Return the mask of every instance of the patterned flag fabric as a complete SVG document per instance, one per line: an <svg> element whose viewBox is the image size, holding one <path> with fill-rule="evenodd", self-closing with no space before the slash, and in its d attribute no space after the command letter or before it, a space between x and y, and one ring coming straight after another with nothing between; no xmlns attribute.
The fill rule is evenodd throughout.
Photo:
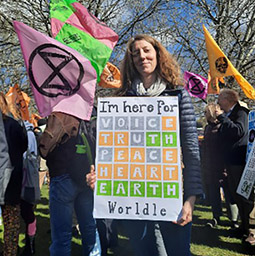
<svg viewBox="0 0 255 256"><path fill-rule="evenodd" d="M6 94L6 99L10 108L10 110L13 116L18 119L21 118L28 121L30 120L29 110L28 108L30 100L30 97L25 93L21 91L19 86L20 85L16 84L12 87L11 86L9 90Z"/></svg>
<svg viewBox="0 0 255 256"><path fill-rule="evenodd" d="M220 93L219 82L219 78L217 77L211 78L210 71L208 73L208 95L211 94L218 94Z"/></svg>
<svg viewBox="0 0 255 256"><path fill-rule="evenodd" d="M92 66L90 61L73 49L64 45L56 40L45 35L20 22L14 21L14 27L19 39L25 63L30 80L34 96L40 116L44 117L48 115L53 111L58 111L76 116L77 117L88 121L90 118L93 106L97 75L95 70Z"/></svg>
<svg viewBox="0 0 255 256"><path fill-rule="evenodd" d="M187 71L184 72L184 76L185 84L186 82L185 88L189 93L191 96L196 97L203 99L205 99L207 96L207 79L197 74L192 73Z"/></svg>
<svg viewBox="0 0 255 256"><path fill-rule="evenodd" d="M89 60L97 73L97 81L100 82L100 76L105 66L111 55L111 53L118 40L118 35L103 23L91 14L88 11L84 6L73 0L50 0L50 10L52 34L55 39L72 48L75 49Z"/></svg>
<svg viewBox="0 0 255 256"><path fill-rule="evenodd" d="M41 118L38 114L34 113L31 114L30 122L34 125L32 126L37 127L38 126L38 122Z"/></svg>
<svg viewBox="0 0 255 256"><path fill-rule="evenodd" d="M236 80L244 92L247 97L251 99L255 99L255 90L248 82L235 68L226 56L222 51L210 34L207 30L203 24L203 27L205 39L207 52L209 61L210 71L211 77L212 79L218 77L234 76Z"/></svg>
<svg viewBox="0 0 255 256"><path fill-rule="evenodd" d="M103 88L119 88L121 85L120 72L118 68L111 63L109 62L107 62L107 64L104 69L100 77L100 81L98 85L102 87Z"/></svg>

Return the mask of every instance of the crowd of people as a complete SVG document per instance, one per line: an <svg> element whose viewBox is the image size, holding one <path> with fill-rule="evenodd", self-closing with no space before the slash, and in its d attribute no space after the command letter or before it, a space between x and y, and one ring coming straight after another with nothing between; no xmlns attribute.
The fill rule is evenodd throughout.
<svg viewBox="0 0 255 256"><path fill-rule="evenodd" d="M182 170L183 180L183 204L181 215L176 222L167 221L129 220L123 220L122 224L128 235L135 255L139 256L190 255L190 245L192 225L192 215L196 199L206 197L212 208L213 218L206 226L211 227L216 227L221 224L222 209L221 186L223 189L229 218L231 222L231 228L241 232L243 241L255 246L255 222L254 193L252 192L248 200L237 194L236 190L245 166L246 148L248 140L248 110L240 105L238 101L238 94L233 90L223 89L218 97L218 102L209 104L205 108L206 125L201 150L199 148L195 112L190 96L184 88L179 65L174 58L159 41L148 35L138 35L128 41L126 52L121 67L121 87L117 90L116 95L126 97L143 97L174 96L178 97L180 139L181 145L183 166ZM52 112L47 119L47 125L39 140L38 147L41 157L45 158L50 178L49 198L51 243L49 250L51 256L70 256L74 212L77 219L82 242L82 256L107 255L107 248L112 244L117 245L117 237L116 224L114 220L95 220L93 216L93 191L96 180L96 171L94 165L94 161L83 166L84 175L83 180L75 179L72 170L79 160L75 155L74 150L81 123L79 118L60 112ZM21 214L26 224L26 246L22 256L35 254L36 219L34 213L34 205L21 199L23 154L28 150L29 141L28 134L23 123L12 118L3 93L0 93L0 104L1 113L0 120L0 172L2 185L0 192L0 202L2 210L4 229L4 239L3 256L17 255L19 230L20 224L19 218ZM29 150L37 154L37 148Z"/></svg>
<svg viewBox="0 0 255 256"><path fill-rule="evenodd" d="M206 107L205 114L208 123L205 129L204 138L201 152L202 160L203 180L207 198L212 208L213 217L212 221L208 223L210 227L214 227L220 224L220 217L222 214L220 188L223 188L229 218L231 221L231 227L238 237L241 237L244 242L251 245L255 245L255 226L254 189L247 200L236 192L244 170L246 162L246 155L248 139L248 116L249 110L245 107L240 105L238 93L231 89L223 89L219 94L217 104L211 104Z"/></svg>

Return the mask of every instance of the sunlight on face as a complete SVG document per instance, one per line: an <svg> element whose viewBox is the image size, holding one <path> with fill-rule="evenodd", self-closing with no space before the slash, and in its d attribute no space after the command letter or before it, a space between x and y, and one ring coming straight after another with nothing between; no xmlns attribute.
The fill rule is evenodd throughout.
<svg viewBox="0 0 255 256"><path fill-rule="evenodd" d="M152 45L148 42L144 40L135 41L135 42L133 46L132 51L133 60L135 67L139 73L142 77L143 78L147 76L152 75L156 73L155 71L157 64L157 55L156 51Z"/></svg>

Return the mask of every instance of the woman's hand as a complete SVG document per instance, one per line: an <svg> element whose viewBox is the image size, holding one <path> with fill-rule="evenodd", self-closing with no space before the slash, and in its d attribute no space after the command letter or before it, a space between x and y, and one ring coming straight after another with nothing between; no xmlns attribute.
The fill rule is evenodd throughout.
<svg viewBox="0 0 255 256"><path fill-rule="evenodd" d="M86 181L88 186L93 190L94 190L95 186L96 179L95 166L93 165L91 165L90 174L89 172L86 176Z"/></svg>
<svg viewBox="0 0 255 256"><path fill-rule="evenodd" d="M182 208L182 215L180 219L175 223L182 226L183 226L187 224L192 221L192 217L194 206L196 200L196 196L190 196L184 203L184 204Z"/></svg>

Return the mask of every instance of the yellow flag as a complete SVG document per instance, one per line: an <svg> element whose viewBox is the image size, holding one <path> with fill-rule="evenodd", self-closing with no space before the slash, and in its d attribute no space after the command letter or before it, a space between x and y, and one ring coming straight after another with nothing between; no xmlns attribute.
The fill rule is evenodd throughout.
<svg viewBox="0 0 255 256"><path fill-rule="evenodd" d="M224 53L222 51L210 34L207 30L203 24L204 35L205 37L206 46L208 57L211 76L212 79L218 77L234 76L236 80L247 97L251 99L255 99L255 89L250 85L248 81L243 78L242 76L235 68Z"/></svg>

